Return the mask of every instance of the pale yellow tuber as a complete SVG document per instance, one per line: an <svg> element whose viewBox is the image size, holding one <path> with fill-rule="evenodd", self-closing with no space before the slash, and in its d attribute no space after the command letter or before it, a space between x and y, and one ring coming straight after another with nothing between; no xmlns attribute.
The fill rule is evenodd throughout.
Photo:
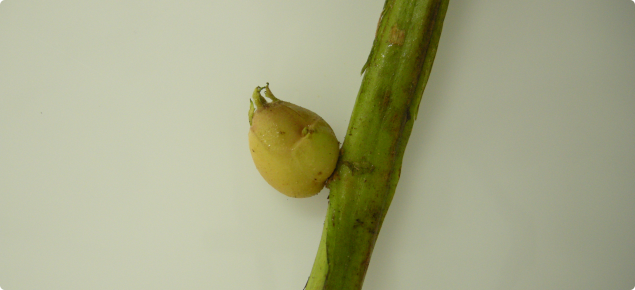
<svg viewBox="0 0 635 290"><path fill-rule="evenodd" d="M280 192L291 197L309 197L319 193L324 186L327 179L335 169L339 152L339 143L331 127L319 116L311 111L291 103L279 100L270 91L267 84L265 88L257 87L252 96L253 100L249 113L249 117L251 126L248 134L250 151L256 167L264 179L273 187ZM260 93L264 89L265 95L273 101L268 103ZM257 104L255 111L253 103Z"/></svg>

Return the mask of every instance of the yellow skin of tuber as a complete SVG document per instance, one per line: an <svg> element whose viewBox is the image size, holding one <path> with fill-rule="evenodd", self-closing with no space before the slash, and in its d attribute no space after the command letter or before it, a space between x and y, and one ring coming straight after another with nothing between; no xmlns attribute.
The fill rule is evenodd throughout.
<svg viewBox="0 0 635 290"><path fill-rule="evenodd" d="M335 169L339 153L339 143L331 127L319 116L311 111L291 103L279 100L272 94L267 85L265 88L257 87L252 98L256 104L255 111L252 103L249 114L251 127L248 134L250 151L256 167L264 179L274 188L287 196L299 198L309 197L318 194L324 186L327 179ZM273 101L268 102L259 94L264 88L266 96Z"/></svg>

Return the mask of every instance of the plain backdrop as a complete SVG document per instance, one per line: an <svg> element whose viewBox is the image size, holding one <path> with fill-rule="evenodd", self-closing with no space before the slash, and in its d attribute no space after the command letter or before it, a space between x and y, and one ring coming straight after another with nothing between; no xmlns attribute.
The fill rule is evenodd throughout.
<svg viewBox="0 0 635 290"><path fill-rule="evenodd" d="M327 204L327 190L310 199L289 199L269 187L254 168L247 146L249 100L254 88L269 82L276 96L313 110L329 121L341 142L361 80L359 73L370 50L383 1L307 1L275 0L155 1L5 0L0 5L0 287L5 290L196 289L302 289L307 280L318 245ZM631 290L635 285L635 5L632 0L554 1L451 0L438 53L405 157L400 183L375 249L363 289L481 289L486 290L577 289Z"/></svg>

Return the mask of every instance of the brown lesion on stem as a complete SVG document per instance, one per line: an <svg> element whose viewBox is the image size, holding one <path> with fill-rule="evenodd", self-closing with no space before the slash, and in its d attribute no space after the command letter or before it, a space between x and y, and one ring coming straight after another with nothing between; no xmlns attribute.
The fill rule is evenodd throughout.
<svg viewBox="0 0 635 290"><path fill-rule="evenodd" d="M359 161L347 161L341 160L341 164L347 167L351 170L352 174L353 175L369 173L371 173L374 171L375 167L373 164L363 159Z"/></svg>
<svg viewBox="0 0 635 290"><path fill-rule="evenodd" d="M392 44L400 46L404 44L405 38L405 30L402 30L397 27L397 24L394 24L391 29L389 41L390 44Z"/></svg>

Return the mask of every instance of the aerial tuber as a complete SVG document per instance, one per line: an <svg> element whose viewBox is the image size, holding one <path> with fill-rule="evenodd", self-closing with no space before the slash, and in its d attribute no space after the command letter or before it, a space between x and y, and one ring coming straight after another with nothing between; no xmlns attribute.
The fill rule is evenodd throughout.
<svg viewBox="0 0 635 290"><path fill-rule="evenodd" d="M253 94L249 114L250 126L249 135L249 145L251 154L256 167L264 179L274 188L285 195L298 198L309 197L319 193L324 186L327 179L335 169L339 152L339 143L331 127L319 116L315 113L302 107L277 99L271 92L267 83L267 87L257 87ZM259 92L265 89L265 95L273 101L268 102Z"/></svg>

